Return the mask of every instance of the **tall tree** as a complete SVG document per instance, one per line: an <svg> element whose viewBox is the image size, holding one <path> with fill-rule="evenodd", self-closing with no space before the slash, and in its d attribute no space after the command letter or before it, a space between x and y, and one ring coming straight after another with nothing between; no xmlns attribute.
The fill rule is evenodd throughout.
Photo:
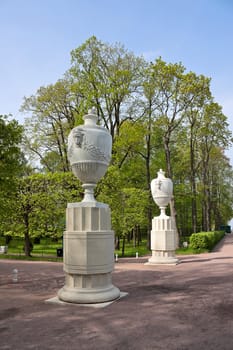
<svg viewBox="0 0 233 350"><path fill-rule="evenodd" d="M233 218L233 172L230 166L229 161L224 154L222 148L217 147L213 150L210 165L211 186L210 190L211 194L211 227L213 227L217 230L219 230L220 226L227 224L229 220Z"/></svg>
<svg viewBox="0 0 233 350"><path fill-rule="evenodd" d="M100 121L104 126L108 128L114 140L115 136L119 134L121 125L125 120L136 117L132 113L132 108L141 85L141 81L143 74L144 60L135 56L134 54L128 51L121 44L110 45L102 42L93 36L82 45L71 52L72 66L69 72L75 86L82 91L82 95L88 102L90 106L94 105L97 109Z"/></svg>
<svg viewBox="0 0 233 350"><path fill-rule="evenodd" d="M199 130L198 140L199 144L201 163L201 176L203 187L203 227L205 231L209 231L211 228L211 172L211 156L212 158L216 147L220 147L227 148L232 141L232 137L231 133L228 128L227 118L222 112L222 107L213 102L206 105L204 109L202 124Z"/></svg>
<svg viewBox="0 0 233 350"><path fill-rule="evenodd" d="M65 173L61 172L59 173L36 174L19 179L15 206L14 221L11 226L12 231L24 236L25 244L25 255L30 256L33 237L39 236L40 237L46 236L53 237L62 237L65 221L65 209L67 205L67 202L80 201L82 191L80 183L70 172Z"/></svg>
<svg viewBox="0 0 233 350"><path fill-rule="evenodd" d="M145 213L147 205L147 201L148 195L147 191L137 188L132 186L130 178L128 184L124 179L124 175L117 166L110 166L106 175L101 181L101 183L96 187L102 187L97 199L109 204L111 208L112 225L116 235L117 243L119 238L123 238L122 255L124 255L124 244L126 236L137 226L144 228L147 224Z"/></svg>
<svg viewBox="0 0 233 350"><path fill-rule="evenodd" d="M174 135L183 120L184 115L183 113L188 102L187 93L185 96L185 90L184 75L185 69L182 64L168 64L159 57L155 62L150 64L148 78L145 84L145 96L148 102L149 123L150 125L151 115L153 110L154 119L158 128L162 131L163 139L163 144L166 161L166 172L168 177L172 179L173 177L171 161L171 144L174 138ZM171 214L176 221L176 213L174 201L173 197L170 204Z"/></svg>
<svg viewBox="0 0 233 350"><path fill-rule="evenodd" d="M181 148L185 144L187 139L188 141L189 156L190 162L190 184L191 188L192 224L192 232L197 232L197 184L196 184L198 168L200 164L200 161L197 156L198 152L198 139L197 137L199 129L202 124L202 117L203 113L202 111L206 104L210 102L212 98L210 91L210 79L205 77L202 75L198 76L194 73L190 72L183 78L188 82L187 87L186 95L188 94L189 101L187 104L185 111L185 139L183 139Z"/></svg>
<svg viewBox="0 0 233 350"><path fill-rule="evenodd" d="M24 99L24 102L21 108L21 111L30 115L25 124L26 133L25 140L25 145L28 150L31 151L30 154L40 160L45 171L68 171L70 170L67 154L67 137L70 131L74 126L80 115L83 111L83 100L81 95L76 92L74 94L70 81L63 79L52 85L45 87L41 87L36 94Z"/></svg>
<svg viewBox="0 0 233 350"><path fill-rule="evenodd" d="M10 116L4 116L0 115L0 217L0 221L3 221L3 218L11 216L11 212L14 211L11 200L15 194L16 190L16 180L18 176L20 176L24 162L24 159L20 147L22 138L23 128L16 120L10 118Z"/></svg>

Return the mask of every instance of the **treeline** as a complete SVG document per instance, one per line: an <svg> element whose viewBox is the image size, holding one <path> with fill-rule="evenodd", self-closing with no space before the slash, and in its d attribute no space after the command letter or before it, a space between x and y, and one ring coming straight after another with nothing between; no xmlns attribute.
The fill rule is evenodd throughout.
<svg viewBox="0 0 233 350"><path fill-rule="evenodd" d="M82 45L71 52L71 68L54 84L39 88L35 95L25 98L21 110L26 117L22 139L21 170L16 174L17 183L13 197L18 204L23 202L21 196L26 190L32 203L27 203L28 208L35 206L26 219L26 213L17 209L22 218L12 216L12 223L7 222L4 212L1 221L2 231L21 232L27 232L26 238L34 235L61 234L64 227L66 202L80 200L82 191L79 181L71 175L67 152L67 136L73 127L83 123L82 117L92 105L96 108L100 124L106 127L112 135L113 141L112 161L107 173L97 186L96 193L97 199L110 205L112 212L112 224L117 236L126 235L139 227L147 230L149 243L152 216L157 214L158 210L152 200L150 192L150 183L160 168L166 171L166 176L172 178L174 185L174 197L170 206L171 215L176 217L179 235L185 235L204 230L218 229L221 224L226 224L233 215L233 198L232 169L224 152L232 143L232 136L227 123L227 117L222 113L222 108L214 99L211 92L210 78L187 71L181 63L166 63L159 57L152 63L132 53L119 44L110 45L100 41L95 37L91 37Z"/></svg>

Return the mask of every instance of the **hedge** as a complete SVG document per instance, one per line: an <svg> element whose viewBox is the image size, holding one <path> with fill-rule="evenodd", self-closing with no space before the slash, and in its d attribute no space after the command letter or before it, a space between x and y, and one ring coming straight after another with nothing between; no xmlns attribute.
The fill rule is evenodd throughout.
<svg viewBox="0 0 233 350"><path fill-rule="evenodd" d="M212 250L217 243L224 237L225 233L224 231L212 231L210 232L205 232L193 233L190 237L190 247L193 249L198 250L203 249Z"/></svg>

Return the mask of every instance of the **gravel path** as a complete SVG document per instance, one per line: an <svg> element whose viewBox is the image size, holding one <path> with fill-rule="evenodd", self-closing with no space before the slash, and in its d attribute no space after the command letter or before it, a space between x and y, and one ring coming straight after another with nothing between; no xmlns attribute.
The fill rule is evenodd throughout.
<svg viewBox="0 0 233 350"><path fill-rule="evenodd" d="M104 308L94 308L77 305L60 305L46 304L45 300L54 297L64 282L63 263L0 260L0 349L25 350L29 349L48 350L52 349L79 350L99 349L104 350L161 350L233 350L233 234L224 237L213 253L179 257L182 261L176 266L152 266L144 265L148 258L130 259L120 259L115 265L115 270L113 274L113 282L120 290L129 294L125 297ZM12 282L12 271L15 267L19 270L17 283Z"/></svg>

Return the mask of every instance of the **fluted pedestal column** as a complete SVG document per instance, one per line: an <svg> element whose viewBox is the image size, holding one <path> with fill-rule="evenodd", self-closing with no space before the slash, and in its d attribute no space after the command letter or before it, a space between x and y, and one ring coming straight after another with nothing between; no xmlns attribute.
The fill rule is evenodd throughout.
<svg viewBox="0 0 233 350"><path fill-rule="evenodd" d="M67 228L64 234L64 260L65 284L63 288L59 290L58 295L59 299L66 302L86 304L101 303L117 299L120 295L119 289L112 284L112 278L111 274L114 267L114 233L111 229L111 223L110 210L108 205L94 201L93 203L84 202L76 203L69 203L66 212L66 218Z"/></svg>
<svg viewBox="0 0 233 350"><path fill-rule="evenodd" d="M177 264L178 260L175 255L176 243L176 235L175 224L173 218L164 214L153 218L152 222L151 239L151 245L152 255L147 264L153 265L154 264Z"/></svg>

